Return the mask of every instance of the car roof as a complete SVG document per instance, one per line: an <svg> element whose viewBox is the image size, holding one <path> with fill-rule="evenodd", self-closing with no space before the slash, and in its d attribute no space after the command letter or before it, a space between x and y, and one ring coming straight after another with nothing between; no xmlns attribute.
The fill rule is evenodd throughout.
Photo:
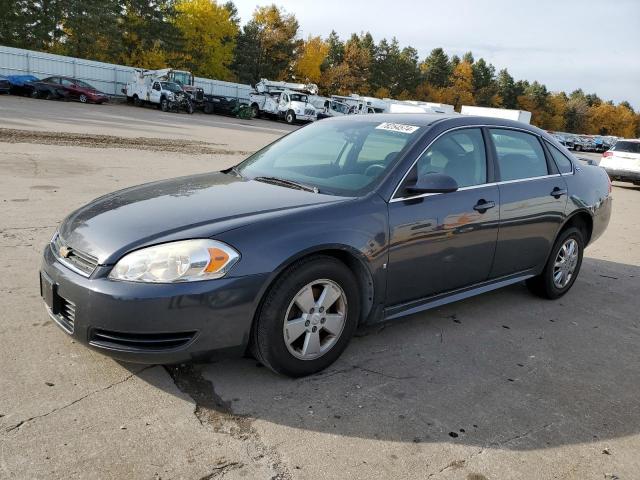
<svg viewBox="0 0 640 480"><path fill-rule="evenodd" d="M369 114L351 115L335 117L322 120L324 122L343 122L374 121L382 123L398 123L422 127L431 127L436 125L440 125L453 127L462 126L488 126L517 128L529 131L536 134L542 135L548 138L552 138L548 133L532 125L512 120L500 118L477 116L472 115L432 113L371 113Z"/></svg>

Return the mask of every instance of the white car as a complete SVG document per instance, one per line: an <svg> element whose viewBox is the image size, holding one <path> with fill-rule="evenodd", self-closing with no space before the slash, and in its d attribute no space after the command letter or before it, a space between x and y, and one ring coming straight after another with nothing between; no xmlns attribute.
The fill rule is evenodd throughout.
<svg viewBox="0 0 640 480"><path fill-rule="evenodd" d="M599 165L605 169L612 180L616 180L634 183L636 185L640 185L640 139L619 139L612 148L604 153Z"/></svg>

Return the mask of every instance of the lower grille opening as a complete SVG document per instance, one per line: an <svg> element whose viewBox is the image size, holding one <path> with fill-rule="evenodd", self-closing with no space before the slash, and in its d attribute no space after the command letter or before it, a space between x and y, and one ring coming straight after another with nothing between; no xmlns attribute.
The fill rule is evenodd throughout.
<svg viewBox="0 0 640 480"><path fill-rule="evenodd" d="M161 351L175 349L185 346L195 337L196 332L149 333L131 333L117 332L100 329L91 330L89 343L94 346L135 352L146 351Z"/></svg>
<svg viewBox="0 0 640 480"><path fill-rule="evenodd" d="M57 324L61 326L67 333L72 334L74 331L75 315L76 309L76 305L72 302L64 298L59 296L59 305L58 312L55 314L50 311L50 314Z"/></svg>

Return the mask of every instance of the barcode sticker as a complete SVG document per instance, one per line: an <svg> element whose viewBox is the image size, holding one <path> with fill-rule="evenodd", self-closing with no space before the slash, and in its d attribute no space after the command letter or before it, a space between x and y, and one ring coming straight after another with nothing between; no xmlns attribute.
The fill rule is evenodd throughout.
<svg viewBox="0 0 640 480"><path fill-rule="evenodd" d="M394 123L383 122L375 128L378 129L396 132L409 134L413 133L421 127L417 126Z"/></svg>

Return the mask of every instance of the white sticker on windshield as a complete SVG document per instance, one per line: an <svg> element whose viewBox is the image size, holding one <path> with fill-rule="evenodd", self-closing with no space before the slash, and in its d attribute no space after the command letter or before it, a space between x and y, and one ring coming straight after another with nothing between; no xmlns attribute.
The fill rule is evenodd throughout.
<svg viewBox="0 0 640 480"><path fill-rule="evenodd" d="M415 126L395 123L383 122L375 128L378 129L390 131L403 133L410 134L414 132L420 128L419 126Z"/></svg>

